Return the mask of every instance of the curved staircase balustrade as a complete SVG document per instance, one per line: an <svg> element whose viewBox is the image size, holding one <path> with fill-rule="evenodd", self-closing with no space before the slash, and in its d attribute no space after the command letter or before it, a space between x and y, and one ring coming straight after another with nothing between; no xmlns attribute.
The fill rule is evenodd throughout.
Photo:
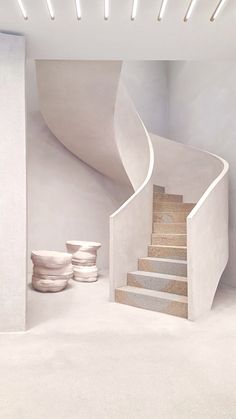
<svg viewBox="0 0 236 419"><path fill-rule="evenodd" d="M188 319L195 320L211 309L217 287L228 260L229 255L228 232L228 178L229 166L227 162L217 156L213 156L221 162L222 166L221 172L209 186L187 218L187 240L188 286Z"/></svg>
<svg viewBox="0 0 236 419"><path fill-rule="evenodd" d="M37 60L36 69L40 110L48 127L63 145L80 159L101 173L121 183L131 184L121 161L115 137L114 122L114 112L122 64L122 61L89 61L57 60Z"/></svg>
<svg viewBox="0 0 236 419"><path fill-rule="evenodd" d="M210 153L148 133L133 104L122 82L121 62L91 61L37 61L37 75L41 110L47 124L56 137L73 153L82 160L102 173L120 182L133 185L134 193L117 211L110 216L110 299L115 300L115 289L129 285L126 291L121 289L118 293L122 301L122 293L130 294L125 303L136 299L134 305L178 315L194 320L210 310L219 281L228 259L228 162ZM171 218L172 227L165 220L166 216ZM136 272L138 259L142 270ZM162 293L163 284L170 290ZM142 259L148 248L148 257ZM163 185L159 189L155 186L153 191L153 185ZM160 271L156 271L154 266L159 266ZM167 208L174 212L169 215ZM137 282L143 291L136 287ZM149 246L151 236L153 241ZM149 289L144 287L148 283Z"/></svg>
<svg viewBox="0 0 236 419"><path fill-rule="evenodd" d="M143 174L144 180L131 197L114 213L110 217L110 299L113 301L115 297L115 289L127 284L127 272L135 269L140 255L145 254L150 238L152 229L152 201L153 183L152 179L154 164L154 154L151 140L143 124L143 134L144 132L148 146L148 151L149 163L148 170ZM146 157L140 153L140 159ZM130 139L127 136L127 141Z"/></svg>

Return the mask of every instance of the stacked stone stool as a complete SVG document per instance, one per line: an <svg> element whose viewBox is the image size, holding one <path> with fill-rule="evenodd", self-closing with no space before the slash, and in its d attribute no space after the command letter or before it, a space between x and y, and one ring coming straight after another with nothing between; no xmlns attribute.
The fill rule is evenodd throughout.
<svg viewBox="0 0 236 419"><path fill-rule="evenodd" d="M97 281L98 277L98 270L96 264L97 254L97 250L101 247L101 243L85 241L67 241L66 244L68 252L72 254L72 261L74 276L73 274L73 279L77 281L84 282L93 282Z"/></svg>
<svg viewBox="0 0 236 419"><path fill-rule="evenodd" d="M43 251L32 251L31 256L32 261L34 266L33 267L32 284L33 288L39 291L44 292L58 292L62 290L67 286L69 279L73 277L72 256L71 254L63 252L49 251L41 250Z"/></svg>

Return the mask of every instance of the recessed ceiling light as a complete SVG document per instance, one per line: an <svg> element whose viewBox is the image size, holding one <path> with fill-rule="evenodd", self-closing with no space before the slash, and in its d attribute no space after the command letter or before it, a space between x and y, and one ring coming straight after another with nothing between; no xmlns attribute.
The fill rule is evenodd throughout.
<svg viewBox="0 0 236 419"><path fill-rule="evenodd" d="M109 16L109 0L104 0L104 19L107 20L108 20Z"/></svg>
<svg viewBox="0 0 236 419"><path fill-rule="evenodd" d="M218 3L216 8L210 19L210 21L214 22L221 10L225 4L227 0L220 0L219 3Z"/></svg>
<svg viewBox="0 0 236 419"><path fill-rule="evenodd" d="M22 14L25 20L29 19L28 18L28 16L24 5L22 1L23 0L18 0L18 3Z"/></svg>
<svg viewBox="0 0 236 419"><path fill-rule="evenodd" d="M187 22L191 15L197 2L197 0L191 0L185 16L184 19L185 22Z"/></svg>
<svg viewBox="0 0 236 419"><path fill-rule="evenodd" d="M47 4L51 19L53 20L55 19L55 15L54 10L52 5L51 0L47 0Z"/></svg>
<svg viewBox="0 0 236 419"><path fill-rule="evenodd" d="M137 12L138 0L133 0L133 4L131 16L131 20L134 20L136 18Z"/></svg>
<svg viewBox="0 0 236 419"><path fill-rule="evenodd" d="M158 21L161 21L163 18L167 4L168 0L162 0L162 1L158 17Z"/></svg>
<svg viewBox="0 0 236 419"><path fill-rule="evenodd" d="M79 21L82 17L81 11L81 7L80 0L75 0L76 6L77 18Z"/></svg>

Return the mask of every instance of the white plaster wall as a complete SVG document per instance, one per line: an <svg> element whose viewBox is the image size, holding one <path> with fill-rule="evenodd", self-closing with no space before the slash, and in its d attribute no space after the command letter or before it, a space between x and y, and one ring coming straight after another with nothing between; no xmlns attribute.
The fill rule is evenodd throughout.
<svg viewBox="0 0 236 419"><path fill-rule="evenodd" d="M145 129L141 120L122 80L121 80L118 87L114 121L116 140L120 155L121 160L132 185L135 191L140 187L146 177L150 163L150 157L149 146Z"/></svg>
<svg viewBox="0 0 236 419"><path fill-rule="evenodd" d="M116 181L130 185L129 179L122 164L116 142L114 128L114 112L122 62L118 61L88 61L38 60L36 64L36 70L38 86L40 109L48 127L62 144L76 156L95 169Z"/></svg>
<svg viewBox="0 0 236 419"><path fill-rule="evenodd" d="M195 61L181 62L176 61L169 64L169 116L170 120L169 131L169 138L200 148L207 150L220 156L230 163L230 179L229 202L230 217L229 222L230 250L230 257L228 265L222 279L225 282L236 287L236 210L236 119L235 115L236 103L236 61L217 62L211 61Z"/></svg>
<svg viewBox="0 0 236 419"><path fill-rule="evenodd" d="M31 250L41 248L63 250L66 240L70 239L91 240L99 241L103 244L98 255L98 267L103 268L108 267L109 226L109 217L128 197L133 192L130 188L115 182L86 165L66 149L54 136L46 126L39 111L34 61L29 61L27 67L27 78L28 126L28 238L29 256ZM32 265L29 261L29 270Z"/></svg>
<svg viewBox="0 0 236 419"><path fill-rule="evenodd" d="M167 63L164 61L124 61L122 68L122 79L133 102L142 120L148 131L153 132L161 136L167 136L168 130L168 92Z"/></svg>
<svg viewBox="0 0 236 419"><path fill-rule="evenodd" d="M197 203L203 194L210 185L222 171L222 162L217 158L203 151L190 147L188 147L184 144L154 135L150 133L155 153L155 168L154 166L155 180L156 184L165 187L167 193L183 194L184 202Z"/></svg>
<svg viewBox="0 0 236 419"><path fill-rule="evenodd" d="M0 34L0 150L0 195L1 199L0 210L0 253L1 257L0 270L0 331L20 331L25 329L26 295L26 150L25 127L25 37Z"/></svg>

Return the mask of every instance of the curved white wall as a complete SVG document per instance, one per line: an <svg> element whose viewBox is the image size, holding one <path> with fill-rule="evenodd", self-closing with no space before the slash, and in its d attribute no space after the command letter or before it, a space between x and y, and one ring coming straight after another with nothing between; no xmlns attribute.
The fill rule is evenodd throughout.
<svg viewBox="0 0 236 419"><path fill-rule="evenodd" d="M120 158L115 139L114 124L114 113L118 86L120 78L121 66L121 61L65 61L36 61L40 109L49 128L62 144L74 154L86 163L100 172L121 183L130 184Z"/></svg>
<svg viewBox="0 0 236 419"><path fill-rule="evenodd" d="M132 196L114 213L110 217L110 298L113 302L115 289L127 284L127 273L137 269L138 259L141 255L145 255L152 231L152 211L153 205L152 201L153 191L153 184L152 179L154 164L154 154L151 140L144 126L143 127L143 134L146 140L147 147L145 159L146 157L149 161L148 169L142 173L143 181L141 185L137 188ZM143 157L140 153L139 160ZM129 142L129 136L125 139Z"/></svg>
<svg viewBox="0 0 236 419"><path fill-rule="evenodd" d="M211 183L212 183L222 170L222 162L217 158L203 151L189 147L184 144L169 140L158 136L154 134L150 134L152 139L156 157L155 174L158 184L166 187L167 192L172 193L183 194L185 202L197 202Z"/></svg>
<svg viewBox="0 0 236 419"><path fill-rule="evenodd" d="M206 191L190 214L187 219L187 253L188 269L188 316L193 321L210 310L219 281L227 263L229 254L228 237L228 163L222 160L222 169L219 175Z"/></svg>
<svg viewBox="0 0 236 419"><path fill-rule="evenodd" d="M236 122L235 114L236 98L236 61L177 61L169 63L169 109L170 121L169 138L193 146L209 151L220 156L229 162L230 168L229 201L229 223L230 255L228 265L222 277L222 281L232 286L236 286L236 218L235 214L236 202L236 146L235 142Z"/></svg>
<svg viewBox="0 0 236 419"><path fill-rule="evenodd" d="M84 163L67 150L54 136L47 127L40 113L37 95L37 88L34 62L27 62L27 93L28 115L27 119L28 167L28 243L29 255L31 250L41 248L63 250L67 239L93 240L101 241L102 245L98 255L98 268L108 268L109 234L109 217L132 193L132 188L117 183L111 179L101 174ZM32 264L29 260L29 270Z"/></svg>
<svg viewBox="0 0 236 419"><path fill-rule="evenodd" d="M216 156L177 142L168 140L151 134L155 155L157 159L153 178L166 187L166 193L183 193L185 201L196 203L196 205L187 218L187 230L188 294L188 319L195 320L210 310L219 281L228 261L228 163Z"/></svg>
<svg viewBox="0 0 236 419"><path fill-rule="evenodd" d="M0 33L0 90L1 94L0 109L0 192L1 199L0 210L0 252L1 256L0 275L0 332L19 331L25 330L26 304L26 223L26 141L25 106L25 40L23 36L8 35Z"/></svg>
<svg viewBox="0 0 236 419"><path fill-rule="evenodd" d="M134 190L137 190L138 188L143 182L149 169L150 159L149 145L147 140L147 136L142 122L138 115L134 106L121 79L118 87L114 121L115 137L121 160Z"/></svg>
<svg viewBox="0 0 236 419"><path fill-rule="evenodd" d="M123 61L122 70L121 74L123 83L127 89L128 93L148 132L153 132L164 137L168 137L168 62L164 61L155 60L151 61Z"/></svg>

